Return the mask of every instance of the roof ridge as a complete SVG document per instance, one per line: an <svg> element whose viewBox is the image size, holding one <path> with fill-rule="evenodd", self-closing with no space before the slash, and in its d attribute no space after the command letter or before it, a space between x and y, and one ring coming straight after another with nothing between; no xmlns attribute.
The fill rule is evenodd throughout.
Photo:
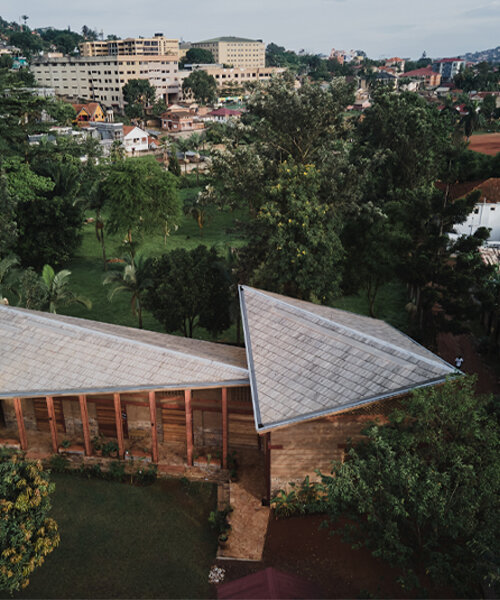
<svg viewBox="0 0 500 600"><path fill-rule="evenodd" d="M27 315L31 318L42 322L52 324L56 322L62 326L71 329L72 328L85 331L90 331L99 336L118 340L145 347L153 348L168 354L173 354L178 356L182 356L207 363L220 365L229 368L238 370L247 374L249 370L214 359L210 359L167 348L148 342L140 341L110 333L90 328L86 328L82 325L70 323L64 321L46 317L39 314L21 311L16 307L0 305L0 311L14 311L18 314ZM93 322L90 318L88 321ZM99 323L99 321L94 322Z"/></svg>
<svg viewBox="0 0 500 600"><path fill-rule="evenodd" d="M411 351L379 338L356 329L339 323L333 320L301 307L296 306L290 303L270 295L263 290L259 290L248 286L240 286L244 289L249 289L256 293L266 297L273 301L303 312L327 322L332 323L337 327L345 331L347 334L354 333L368 340L374 341L384 346L397 350L415 358L417 360L425 362L432 365L438 366L442 368L443 364L429 358L422 356ZM454 372L453 367L447 363L444 363L450 367L451 372Z"/></svg>

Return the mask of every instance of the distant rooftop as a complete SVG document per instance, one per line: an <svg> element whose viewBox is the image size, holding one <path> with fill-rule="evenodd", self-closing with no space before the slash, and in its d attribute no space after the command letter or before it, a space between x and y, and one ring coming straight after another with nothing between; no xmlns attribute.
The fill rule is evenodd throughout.
<svg viewBox="0 0 500 600"><path fill-rule="evenodd" d="M260 42L263 40L258 40L246 38L230 36L220 36L222 37L218 37L201 41L195 43L203 43L224 42Z"/></svg>

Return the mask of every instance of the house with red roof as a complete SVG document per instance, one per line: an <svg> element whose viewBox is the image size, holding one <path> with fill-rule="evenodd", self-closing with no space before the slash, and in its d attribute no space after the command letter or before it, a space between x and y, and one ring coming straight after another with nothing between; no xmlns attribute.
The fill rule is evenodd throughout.
<svg viewBox="0 0 500 600"><path fill-rule="evenodd" d="M101 106L98 102L91 102L86 104L72 104L72 105L76 112L76 116L75 120L78 125L89 122L106 122L106 116Z"/></svg>
<svg viewBox="0 0 500 600"><path fill-rule="evenodd" d="M136 126L123 125L123 144L127 153L134 155L138 152L141 152L149 150L148 133Z"/></svg>
<svg viewBox="0 0 500 600"><path fill-rule="evenodd" d="M225 123L231 120L239 119L242 115L242 111L235 110L223 107L216 109L209 112L203 117L204 120L208 120L212 121Z"/></svg>
<svg viewBox="0 0 500 600"><path fill-rule="evenodd" d="M448 190L450 200L454 201L464 197L474 192L479 192L478 198L472 212L463 223L455 225L455 231L456 235L473 235L481 226L490 229L490 235L488 239L488 243L500 243L500 178L490 178L481 181L468 182L451 185ZM439 182L436 186L443 190L445 189L445 184Z"/></svg>
<svg viewBox="0 0 500 600"><path fill-rule="evenodd" d="M465 66L465 61L460 58L444 58L434 61L432 64L432 69L436 72L441 74L443 81L449 81L453 79Z"/></svg>
<svg viewBox="0 0 500 600"><path fill-rule="evenodd" d="M438 87L441 83L441 74L435 71L430 67L425 67L409 71L404 73L404 77L421 82L425 87Z"/></svg>

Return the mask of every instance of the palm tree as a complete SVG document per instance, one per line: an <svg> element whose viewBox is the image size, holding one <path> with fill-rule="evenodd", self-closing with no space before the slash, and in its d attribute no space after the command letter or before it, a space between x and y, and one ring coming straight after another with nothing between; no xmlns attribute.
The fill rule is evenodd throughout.
<svg viewBox="0 0 500 600"><path fill-rule="evenodd" d="M11 286L13 281L15 271L13 270L19 263L18 258L13 255L4 258L0 260L0 302L4 301L4 296L6 292L11 290Z"/></svg>
<svg viewBox="0 0 500 600"><path fill-rule="evenodd" d="M183 153L184 165L185 169L185 173L187 173L186 154L186 152L190 150L191 148L190 138L185 138L179 137L176 142L179 151Z"/></svg>
<svg viewBox="0 0 500 600"><path fill-rule="evenodd" d="M69 287L69 278L72 272L68 270L62 270L56 273L50 265L47 264L43 267L41 279L46 288L47 294L47 301L49 312L56 313L56 309L60 306L76 303L83 305L90 310L92 306L92 302L88 299L84 297L76 295Z"/></svg>
<svg viewBox="0 0 500 600"><path fill-rule="evenodd" d="M128 292L131 296L131 311L133 315L138 318L138 322L139 328L143 328L142 314L143 300L144 294L151 285L151 281L148 276L147 261L142 255L139 254L134 257L128 255L125 258L125 264L122 270L110 272L103 280L103 285L113 285L107 297L111 302L116 294L122 292Z"/></svg>

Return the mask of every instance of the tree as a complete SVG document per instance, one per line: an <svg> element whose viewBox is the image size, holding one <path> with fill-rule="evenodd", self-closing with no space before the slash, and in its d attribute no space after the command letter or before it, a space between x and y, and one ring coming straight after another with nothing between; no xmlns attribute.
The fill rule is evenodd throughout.
<svg viewBox="0 0 500 600"><path fill-rule="evenodd" d="M107 198L107 204L109 213L107 226L109 231L113 233L120 231L126 234L127 243L133 252L132 237L133 230L142 234L158 230L163 227L164 231L173 225L177 224L181 215L181 207L177 193L175 176L164 170L153 157L119 160L111 164L103 181L103 188Z"/></svg>
<svg viewBox="0 0 500 600"><path fill-rule="evenodd" d="M134 256L125 256L125 263L120 271L112 271L103 279L103 285L113 285L107 297L111 302L116 294L124 292L131 294L131 309L133 316L137 317L139 328L143 329L142 313L144 297L148 289L151 285L151 280L149 277L149 266L146 259L141 255Z"/></svg>
<svg viewBox="0 0 500 600"><path fill-rule="evenodd" d="M203 236L203 228L211 219L215 210L215 200L212 186L207 186L195 196L186 197L184 201L184 213L191 216L196 221L200 231L200 235Z"/></svg>
<svg viewBox="0 0 500 600"><path fill-rule="evenodd" d="M366 546L376 556L403 570L401 581L406 587L423 586L421 575L426 572L435 583L453 586L457 593L470 597L480 596L479 587L483 581L498 580L498 562L497 543L500 532L500 519L498 497L500 490L500 429L498 423L486 411L488 399L475 395L473 378L450 380L445 385L416 391L402 403L402 408L392 414L388 425L371 424L365 431L367 440L348 450L345 462L333 464L332 476L323 475L327 509L334 523L342 516L346 521L335 530L357 547Z"/></svg>
<svg viewBox="0 0 500 600"><path fill-rule="evenodd" d="M229 306L231 301L230 290L230 277L224 260L218 256L215 248L208 249L201 245L192 250L176 249L158 258L152 259L150 276L152 284L147 293L144 304L169 333L181 330L186 337L192 337L196 327L204 327L214 336L228 328L230 324Z"/></svg>
<svg viewBox="0 0 500 600"><path fill-rule="evenodd" d="M51 508L50 497L55 487L44 470L40 461L27 461L21 453L2 450L0 457L0 588L11 593L18 592L28 586L31 573L43 564L46 556L58 546L60 539L55 521L48 516Z"/></svg>
<svg viewBox="0 0 500 600"><path fill-rule="evenodd" d="M41 279L46 289L46 307L50 313L56 313L56 309L61 306L65 306L76 303L84 306L90 310L92 306L92 302L86 298L75 294L69 287L69 278L72 272L68 270L62 270L56 273L50 265L47 264L43 267Z"/></svg>
<svg viewBox="0 0 500 600"><path fill-rule="evenodd" d="M204 104L214 103L216 99L217 84L215 78L203 70L195 70L183 81L182 88L184 94L192 93L197 102Z"/></svg>
<svg viewBox="0 0 500 600"><path fill-rule="evenodd" d="M180 68L184 68L185 64L212 64L215 62L213 54L209 51L201 48L190 48L180 62Z"/></svg>
<svg viewBox="0 0 500 600"><path fill-rule="evenodd" d="M9 190L7 178L5 174L0 171L0 259L5 256L14 249L17 239L18 234L17 229L17 224L15 218L17 202L13 197Z"/></svg>
<svg viewBox="0 0 500 600"><path fill-rule="evenodd" d="M329 300L338 295L342 272L343 250L338 234L339 226L334 213L329 205L321 200L319 193L320 179L317 169L312 165L301 165L285 162L280 166L280 174L275 185L269 192L267 201L262 204L255 218L248 227L250 240L241 258L252 270L251 282L263 288L308 300L317 299L324 301Z"/></svg>
<svg viewBox="0 0 500 600"><path fill-rule="evenodd" d="M155 88L151 85L149 81L145 79L131 79L124 85L122 90L124 99L127 104L125 111L126 115L130 118L144 118L146 109L149 106L154 104L156 92Z"/></svg>
<svg viewBox="0 0 500 600"><path fill-rule="evenodd" d="M17 304L25 308L33 310L46 310L47 304L47 287L38 273L31 267L23 270L19 273L11 287L18 299Z"/></svg>

